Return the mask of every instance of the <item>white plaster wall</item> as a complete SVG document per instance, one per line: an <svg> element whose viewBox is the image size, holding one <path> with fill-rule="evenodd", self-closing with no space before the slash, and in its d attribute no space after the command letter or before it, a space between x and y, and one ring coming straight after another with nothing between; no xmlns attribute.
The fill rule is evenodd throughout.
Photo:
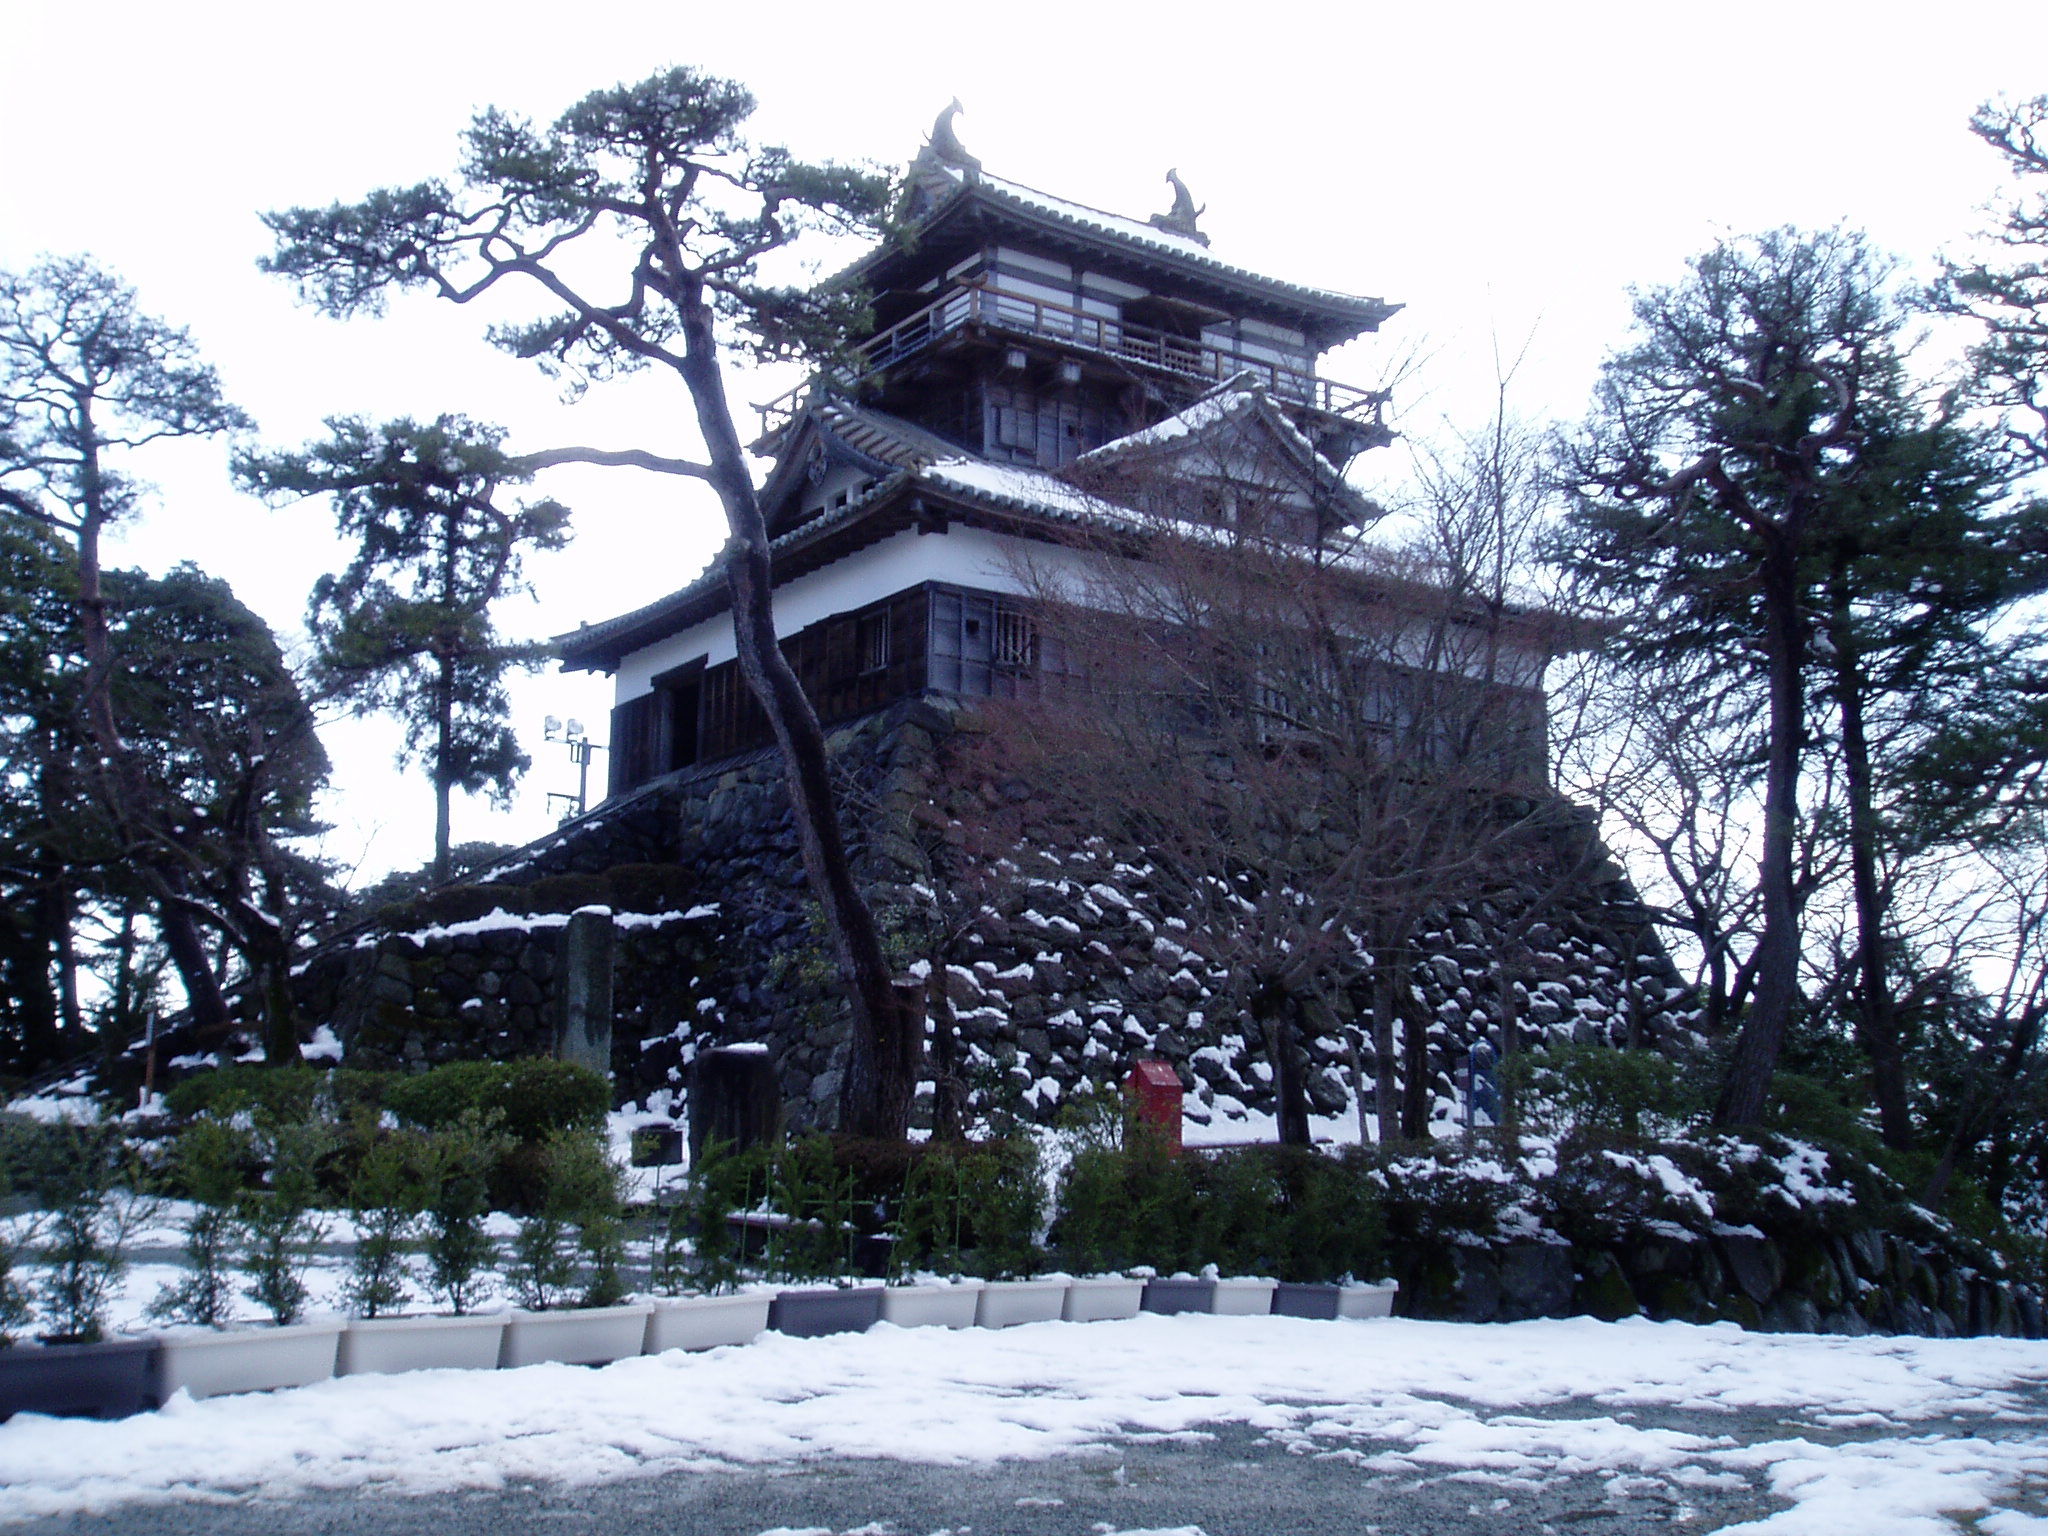
<svg viewBox="0 0 2048 1536"><path fill-rule="evenodd" d="M787 636L825 618L852 610L927 581L1000 592L1021 593L1029 588L1034 570L1077 570L1086 557L1072 551L975 528L956 527L944 534L901 533L776 589L774 599L778 632ZM615 677L615 704L652 691L652 677L702 656L710 666L734 658L736 652L729 615L722 615L623 658Z"/></svg>

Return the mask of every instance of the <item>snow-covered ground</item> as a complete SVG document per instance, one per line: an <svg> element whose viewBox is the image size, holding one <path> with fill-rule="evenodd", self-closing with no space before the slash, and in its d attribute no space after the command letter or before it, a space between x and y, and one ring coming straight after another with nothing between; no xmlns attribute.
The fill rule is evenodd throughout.
<svg viewBox="0 0 2048 1536"><path fill-rule="evenodd" d="M771 1334L745 1348L632 1359L598 1370L546 1365L516 1371L349 1378L266 1397L174 1401L161 1411L110 1424L22 1416L0 1428L0 1519L105 1509L122 1503L359 1490L400 1494L493 1488L524 1479L585 1483L677 1470L869 1457L961 1465L1071 1453L1133 1436L1188 1435L1214 1424L1239 1424L1303 1453L1355 1459L1362 1477L1458 1475L1503 1485L1587 1472L1684 1491L1749 1479L1794 1502L1788 1510L1741 1529L1777 1536L1949 1536L1963 1517L1988 1536L2048 1536L2048 1520L2034 1514L2048 1465L2048 1342L1756 1335L1732 1327L1576 1320L1478 1326L1408 1321L1333 1323L1288 1319L1144 1316L1127 1322L959 1332L878 1327L865 1334L803 1341ZM1662 1409L1767 1416L1761 1439L1640 1423Z"/></svg>

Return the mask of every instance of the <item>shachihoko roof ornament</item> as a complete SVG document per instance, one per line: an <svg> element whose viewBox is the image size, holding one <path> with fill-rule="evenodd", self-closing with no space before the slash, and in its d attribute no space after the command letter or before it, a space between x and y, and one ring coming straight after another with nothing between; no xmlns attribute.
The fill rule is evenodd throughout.
<svg viewBox="0 0 2048 1536"><path fill-rule="evenodd" d="M1170 168L1164 178L1174 189L1173 207L1167 213L1151 215L1149 223L1157 228L1194 240L1205 248L1210 245L1209 237L1197 228L1197 220L1206 210L1206 205L1196 208L1192 194L1177 173L1177 168Z"/></svg>

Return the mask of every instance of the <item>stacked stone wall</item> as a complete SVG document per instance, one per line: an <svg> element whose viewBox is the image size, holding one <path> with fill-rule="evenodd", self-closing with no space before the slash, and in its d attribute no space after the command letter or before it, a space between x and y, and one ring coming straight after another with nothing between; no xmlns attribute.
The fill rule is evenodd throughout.
<svg viewBox="0 0 2048 1536"><path fill-rule="evenodd" d="M766 752L661 782L510 859L475 889L443 895L307 967L300 998L313 1018L333 1018L355 1062L419 1066L463 1055L505 1056L550 1049L561 1004L557 957L567 911L605 905L616 914L613 1059L622 1099L677 1086L698 1049L753 1040L771 1047L793 1130L833 1122L849 1033L848 1015L801 868L778 760ZM1253 1136L1273 1105L1271 1058L1259 1026L1232 1003L1229 978L1195 954L1140 850L1086 838L1053 847L1051 822L1033 819L1029 788L976 781L948 767L948 752L970 719L916 700L834 730L830 741L861 880L878 910L900 969L928 975L931 1020L956 1032L957 1077L973 1102L1046 1123L1077 1097L1114 1086L1141 1057L1170 1060L1190 1091L1189 1114ZM1529 928L1515 997L1524 1039L1668 1043L1690 1036L1684 990L1614 868ZM1438 1115L1451 1113L1453 1076L1480 1031L1499 1026L1502 984L1491 941L1530 894L1507 888L1449 906L1419 936L1408 978L1430 1019L1430 1071ZM1372 1074L1364 980L1350 991L1303 1002L1308 1097L1318 1115L1344 1116ZM1040 844L1002 870L962 867L977 819L1023 807L1015 823ZM617 856L656 850L669 861L658 890L631 889ZM521 924L485 921L499 903L529 914Z"/></svg>

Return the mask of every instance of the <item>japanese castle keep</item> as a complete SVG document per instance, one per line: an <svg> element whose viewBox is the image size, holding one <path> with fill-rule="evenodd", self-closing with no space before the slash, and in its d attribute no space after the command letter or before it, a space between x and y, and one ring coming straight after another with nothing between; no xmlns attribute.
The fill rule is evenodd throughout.
<svg viewBox="0 0 2048 1536"><path fill-rule="evenodd" d="M913 238L877 249L834 279L871 295L872 323L839 373L760 408L778 631L833 741L864 884L886 928L932 896L931 828L962 812L937 764L973 700L1029 695L1054 657L1041 645L1021 571L1028 558L1054 558L1104 505L1071 471L1131 457L1170 475L1181 456L1253 453L1282 472L1306 528L1358 527L1376 513L1343 479L1354 458L1389 441L1378 394L1321 376L1324 351L1379 328L1398 305L1295 285L1234 266L1211 248L1177 175L1172 211L1143 220L1102 213L984 173L950 133L951 108L911 167L904 210ZM336 1017L353 1065L554 1050L610 1065L622 1100L673 1091L703 1048L766 1043L792 1127L833 1122L848 1030L824 948L812 932L789 816L765 723L739 675L724 582L717 566L660 600L558 639L563 665L613 675L609 794L601 804L467 886L439 893L320 955L302 976L309 1012ZM1191 1117L1222 1122L1271 1111L1271 1077L1253 1027L1220 1005L1225 982L1165 942L1173 916L1113 849L1069 854L1070 879L1038 880L1018 911L988 909L956 953L917 968L971 1090L1041 1119L1078 1091L1119 1081L1134 1059L1164 1057L1181 1073ZM1619 870L1611 866L1527 936L1542 956L1515 1010L1525 1030L1578 1039L1655 1039L1689 1024L1682 990ZM1413 973L1445 1089L1468 1041L1498 1018L1486 944L1512 893L1476 893L1433 918ZM1348 1114L1358 1073L1354 1020L1319 1000L1307 1014L1308 1094L1319 1115Z"/></svg>

